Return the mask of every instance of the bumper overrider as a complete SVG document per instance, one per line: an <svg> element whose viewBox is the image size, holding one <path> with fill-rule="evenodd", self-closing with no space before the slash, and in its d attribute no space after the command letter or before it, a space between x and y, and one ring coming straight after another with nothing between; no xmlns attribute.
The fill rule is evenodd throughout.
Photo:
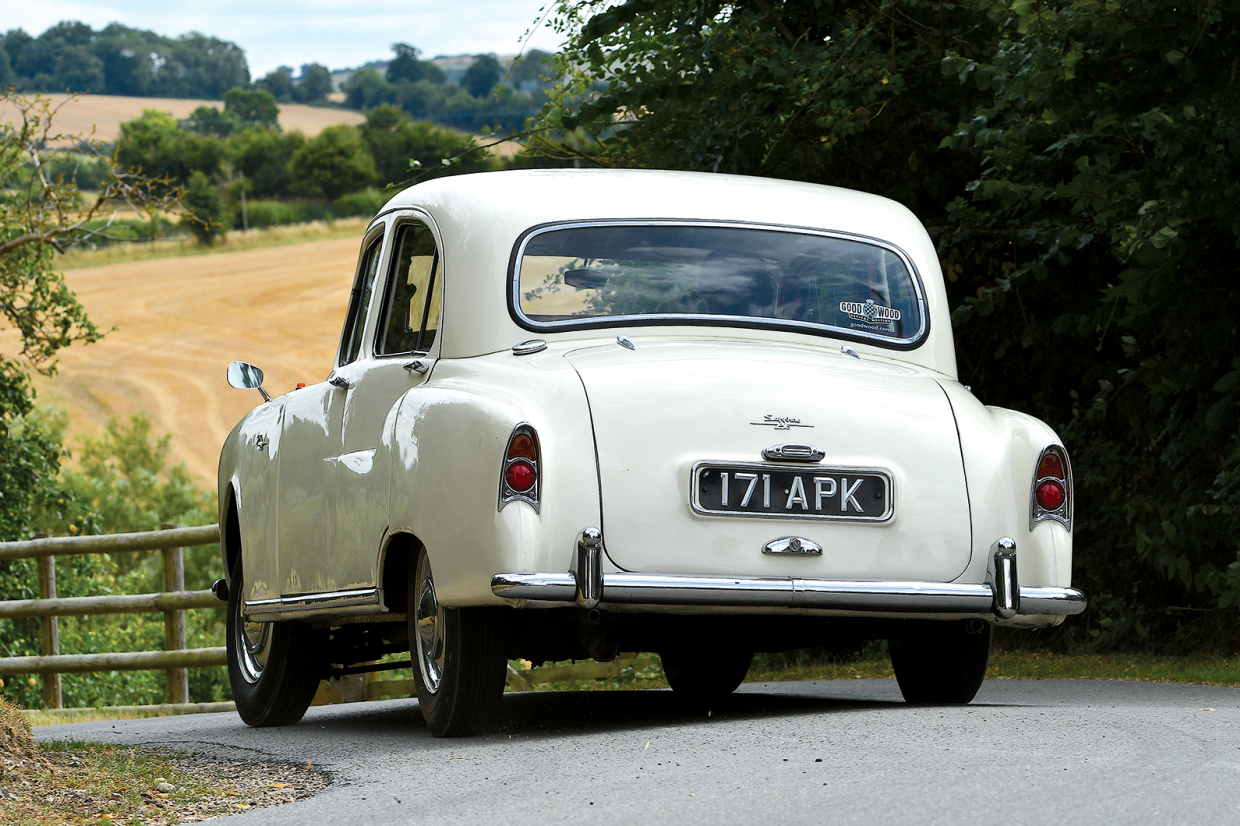
<svg viewBox="0 0 1240 826"><path fill-rule="evenodd" d="M1079 589L1048 586L1020 586L1017 574L1015 541L1004 536L991 546L986 582L979 584L908 581L828 580L793 577L731 577L667 574L611 573L604 578L601 565L602 539L599 529L586 528L579 534L573 567L566 573L498 573L491 578L491 592L504 599L572 603L589 610L602 603L651 605L772 607L886 613L992 614L1004 621L1019 615L1073 615L1083 612L1088 601Z"/></svg>

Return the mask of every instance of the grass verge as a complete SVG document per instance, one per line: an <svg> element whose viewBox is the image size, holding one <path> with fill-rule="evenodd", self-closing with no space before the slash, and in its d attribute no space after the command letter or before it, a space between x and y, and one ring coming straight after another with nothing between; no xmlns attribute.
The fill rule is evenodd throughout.
<svg viewBox="0 0 1240 826"><path fill-rule="evenodd" d="M1190 656L1168 657L1150 655L1098 654L1064 655L1051 652L1014 650L993 652L988 670L987 679L1109 679L1227 685L1240 685L1240 656ZM876 647L857 657L814 656L809 652L792 652L780 655L759 655L751 668L744 682L753 683L807 680L831 680L894 677L886 652ZM626 669L614 678L541 683L534 686L537 691L591 690L625 690L668 687L657 655L646 655L653 661L641 671Z"/></svg>
<svg viewBox="0 0 1240 826"><path fill-rule="evenodd" d="M58 258L58 266L67 270L108 264L237 251L343 237L359 237L369 224L370 218L340 218L332 222L319 221L243 231L231 231L214 246L204 247L188 236L149 242L138 242L117 244L96 250L76 249Z"/></svg>
<svg viewBox="0 0 1240 826"><path fill-rule="evenodd" d="M307 764L304 768L283 763L219 760L183 751L135 748L75 742L57 742L34 746L25 718L7 702L0 709L0 822L38 826L131 823L158 825L199 821L251 809L278 805L311 796L327 784L327 778Z"/></svg>

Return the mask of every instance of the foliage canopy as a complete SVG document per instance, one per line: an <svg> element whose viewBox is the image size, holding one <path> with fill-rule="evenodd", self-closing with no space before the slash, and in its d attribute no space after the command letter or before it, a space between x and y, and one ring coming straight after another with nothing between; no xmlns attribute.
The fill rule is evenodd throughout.
<svg viewBox="0 0 1240 826"><path fill-rule="evenodd" d="M1057 427L1073 454L1077 483L1076 580L1091 596L1090 614L1068 631L1100 645L1217 643L1227 610L1240 604L1240 425L1236 413L1240 382L1237 274L1240 107L1237 80L1240 10L1232 4L1179 5L1165 0L986 0L968 5L909 0L755 0L738 4L704 0L562 1L555 24L569 41L556 60L561 81L534 127L592 141L547 141L544 152L604 165L679 168L790 178L851 187L895 198L920 214L937 240L949 284L962 377L985 402L1032 412Z"/></svg>

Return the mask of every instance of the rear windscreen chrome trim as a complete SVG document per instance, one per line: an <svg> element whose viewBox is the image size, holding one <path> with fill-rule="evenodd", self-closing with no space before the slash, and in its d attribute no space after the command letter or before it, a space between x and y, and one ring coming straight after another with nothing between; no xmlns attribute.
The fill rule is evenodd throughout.
<svg viewBox="0 0 1240 826"><path fill-rule="evenodd" d="M614 328L654 326L700 326L778 330L870 344L893 350L913 350L925 343L930 329L930 321L925 290L919 272L905 251L891 242L865 235L798 226L712 220L700 221L669 219L615 219L553 222L532 227L521 234L514 245L509 261L507 300L510 315L516 324L525 330L544 333ZM562 229L615 226L717 227L731 229L747 229L819 236L859 242L885 249L898 257L911 275L921 325L910 337L896 338L809 322L758 317L693 314L664 314L604 316L585 319L548 322L531 320L520 308L519 266L530 241L541 234Z"/></svg>

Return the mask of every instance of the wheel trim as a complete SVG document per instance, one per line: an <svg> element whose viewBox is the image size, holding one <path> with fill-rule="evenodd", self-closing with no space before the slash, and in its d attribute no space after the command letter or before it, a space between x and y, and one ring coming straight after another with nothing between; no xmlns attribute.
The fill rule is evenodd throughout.
<svg viewBox="0 0 1240 826"><path fill-rule="evenodd" d="M256 683L261 677L269 658L271 643L271 623L251 622L242 612L242 601L237 599L236 641L237 661L242 677L249 683Z"/></svg>
<svg viewBox="0 0 1240 826"><path fill-rule="evenodd" d="M419 667L425 689L432 694L438 693L443 677L445 649L443 636L444 628L443 608L438 602L428 559L424 556L419 565L415 610L416 614L416 645Z"/></svg>

